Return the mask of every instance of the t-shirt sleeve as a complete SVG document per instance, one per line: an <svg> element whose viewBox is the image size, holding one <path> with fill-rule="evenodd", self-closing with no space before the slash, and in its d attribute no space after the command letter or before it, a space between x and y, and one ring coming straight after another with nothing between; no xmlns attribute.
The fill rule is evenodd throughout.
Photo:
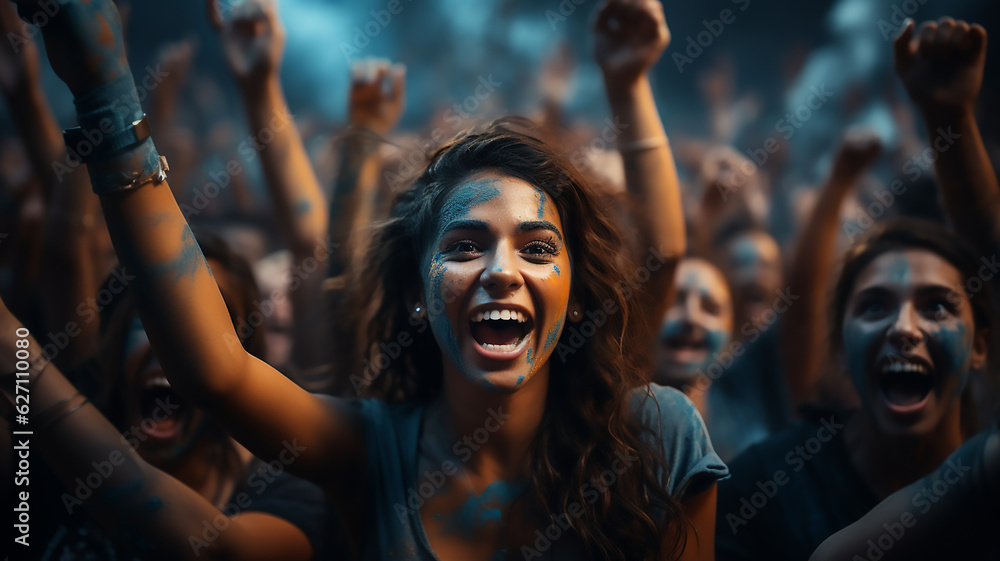
<svg viewBox="0 0 1000 561"><path fill-rule="evenodd" d="M282 472L275 476L263 462L253 462L247 481L247 487L233 495L231 504L239 506L249 500L249 505L240 512L254 511L267 513L286 520L297 527L306 535L313 547L314 552L322 550L324 545L324 537L328 532L328 517L325 495L319 487L303 479ZM246 497L240 497L241 492Z"/></svg>
<svg viewBox="0 0 1000 561"><path fill-rule="evenodd" d="M645 388L638 390L634 397L640 422L650 430L644 433L654 447L661 446L669 473L659 475L669 493L675 498L682 501L709 488L719 480L729 476L728 468L714 450L703 420L694 404L681 392L672 388L650 384L651 396L645 393Z"/></svg>

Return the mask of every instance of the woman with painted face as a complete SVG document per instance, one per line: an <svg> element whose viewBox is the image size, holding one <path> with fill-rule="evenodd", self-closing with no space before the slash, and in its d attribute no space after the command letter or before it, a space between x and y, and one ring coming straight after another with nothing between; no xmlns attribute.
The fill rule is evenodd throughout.
<svg viewBox="0 0 1000 561"><path fill-rule="evenodd" d="M861 407L853 412L834 412L801 423L747 450L733 462L735 479L722 486L718 514L717 544L720 559L805 559L828 536L864 516L884 498L933 471L975 433L975 414L967 385L971 372L985 366L990 303L989 291L967 292L963 283L980 267L976 253L952 232L932 223L901 220L874 226L869 238L850 249L833 292L831 345L860 396Z"/></svg>
<svg viewBox="0 0 1000 561"><path fill-rule="evenodd" d="M19 348L32 358L32 365L17 382L6 377L3 391L12 404L24 403L16 396L30 396L33 447L47 463L33 473L32 506L35 514L31 547L36 559L92 558L109 559L200 559L231 555L244 559L310 559L324 544L325 505L320 488L284 473L284 464L269 465L254 459L214 423L176 394L167 382L137 315L127 273L118 267L97 294L102 306L100 343L96 358L73 374L78 393L55 365L43 359L41 349L0 301L3 355L13 360ZM264 358L264 335L261 329L247 329L247 318L259 297L248 263L231 252L220 238L206 234L198 237L229 308L234 326L240 326L240 342L247 351ZM182 517L188 524L161 527L161 535L174 537L168 547L142 538L136 528L159 524ZM148 496L137 514L133 509L136 494L152 488L160 489ZM12 361L4 371L16 369ZM6 384L18 383L20 390Z"/></svg>
<svg viewBox="0 0 1000 561"><path fill-rule="evenodd" d="M140 319L173 388L207 412L260 458L279 461L291 447L298 455L287 468L318 483L345 514L357 556L372 559L497 559L502 558L711 559L716 481L728 472L713 451L696 408L676 390L645 385L639 357L648 352L631 280L637 269L621 252L621 236L600 196L563 157L514 125L500 124L462 136L439 150L413 188L402 195L389 220L379 227L358 287L358 304L379 306L359 348L373 366L362 381L383 386L388 400L347 400L308 393L242 349L212 275L168 187L152 140L140 138L125 150L105 152L88 163L93 185L100 195L117 253L134 276ZM135 100L135 89L123 56L117 12L108 0L65 3L43 31L53 66L75 95L83 127L114 117L107 100ZM635 80L630 94L653 101L645 72L666 43L666 27L656 1L611 2L599 19L621 39L656 38L620 71ZM155 484L135 490L125 509L135 509L164 490ZM161 524L135 529L140 538L169 547ZM672 216L676 197L650 197ZM179 519L162 522L190 527L198 522ZM653 155L667 147L655 139Z"/></svg>

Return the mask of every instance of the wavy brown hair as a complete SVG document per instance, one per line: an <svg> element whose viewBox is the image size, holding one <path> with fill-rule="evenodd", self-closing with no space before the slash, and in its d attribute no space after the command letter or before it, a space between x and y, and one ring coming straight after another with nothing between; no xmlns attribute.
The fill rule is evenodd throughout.
<svg viewBox="0 0 1000 561"><path fill-rule="evenodd" d="M430 242L439 212L457 186L476 172L489 170L525 181L542 190L557 207L564 229L573 272L573 298L586 310L601 310L608 302L616 304L621 313L609 314L606 323L578 349L569 344L565 328L550 361L550 385L559 391L549 391L542 423L534 439L530 462L530 477L540 509L550 520L583 505L584 515L567 517L572 531L594 559L623 559L675 558L684 547L685 523L678 501L665 491L654 473L667 473L663 452L645 444L634 421L635 391L648 390L639 301L626 291L628 273L636 270L613 214L615 205L596 189L561 155L540 139L523 132L527 121L506 118L478 131L468 132L438 149L413 187L399 196L390 217L376 227L368 260L352 284L357 305L351 325L366 325L357 348L367 350L369 359L408 332L413 343L400 346L396 359L366 362L365 375L354 378L357 393L393 401L433 399L442 390L442 354L425 320L411 315L412 306L422 289L420 259ZM612 489L598 489L599 498L584 498L590 483L611 467L620 453L640 457L617 478Z"/></svg>

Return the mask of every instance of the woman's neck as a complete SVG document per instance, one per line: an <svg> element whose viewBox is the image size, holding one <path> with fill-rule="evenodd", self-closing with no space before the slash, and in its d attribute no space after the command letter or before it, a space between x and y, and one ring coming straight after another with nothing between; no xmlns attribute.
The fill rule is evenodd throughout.
<svg viewBox="0 0 1000 561"><path fill-rule="evenodd" d="M444 429L467 447L475 451L463 468L470 474L476 474L484 481L506 480L512 481L526 476L530 446L541 424L545 409L548 386L548 365L544 365L526 384L511 393L497 393L474 383L457 371L445 371L444 391L433 407L440 408L440 418L445 425Z"/></svg>
<svg viewBox="0 0 1000 561"><path fill-rule="evenodd" d="M853 463L878 496L883 498L928 474L946 460L949 455L959 448L964 440L961 430L959 409L955 408L929 433L920 437L895 436L883 434L869 413L863 407L848 421L845 434L845 443Z"/></svg>

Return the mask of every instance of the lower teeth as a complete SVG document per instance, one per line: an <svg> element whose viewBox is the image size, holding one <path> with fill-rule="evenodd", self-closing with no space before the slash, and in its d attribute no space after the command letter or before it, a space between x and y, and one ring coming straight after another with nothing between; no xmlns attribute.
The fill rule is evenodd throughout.
<svg viewBox="0 0 1000 561"><path fill-rule="evenodd" d="M496 352L508 352L512 351L517 348L517 343L502 345L496 345L485 343L481 343L481 345L484 350Z"/></svg>

